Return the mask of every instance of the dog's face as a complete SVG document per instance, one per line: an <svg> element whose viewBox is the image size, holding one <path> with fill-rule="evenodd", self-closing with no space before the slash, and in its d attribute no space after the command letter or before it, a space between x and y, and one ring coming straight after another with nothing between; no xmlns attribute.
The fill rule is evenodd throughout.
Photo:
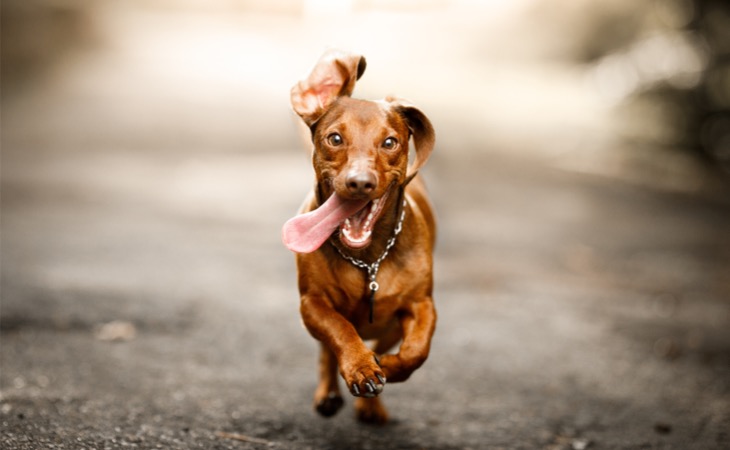
<svg viewBox="0 0 730 450"><path fill-rule="evenodd" d="M340 226L340 240L347 246L357 249L369 245L375 225L385 210L391 210L399 189L410 181L428 158L434 146L434 133L431 123L420 110L400 100L388 98L382 101L369 101L350 98L356 81L365 71L365 60L362 56L333 51L324 54L307 79L301 81L292 88L291 99L293 108L310 128L314 145L313 162L317 180L317 194L320 205L335 195L339 200L336 204L357 204L356 213L344 219ZM415 160L409 165L409 142L412 137L415 149Z"/></svg>
<svg viewBox="0 0 730 450"><path fill-rule="evenodd" d="M340 228L340 241L352 248L361 248L368 244L375 225L397 196L398 186L404 185L407 169L410 131L404 118L386 102L375 102L342 97L334 102L312 128L314 148L313 160L320 198L327 200L333 193L346 200L367 200L368 204L358 213L348 218Z"/></svg>
<svg viewBox="0 0 730 450"><path fill-rule="evenodd" d="M322 195L326 198L335 192L343 198L372 200L383 197L389 190L404 183L407 171L410 131L405 119L388 102L375 102L342 97L335 102L312 128L312 135L314 147L313 163Z"/></svg>

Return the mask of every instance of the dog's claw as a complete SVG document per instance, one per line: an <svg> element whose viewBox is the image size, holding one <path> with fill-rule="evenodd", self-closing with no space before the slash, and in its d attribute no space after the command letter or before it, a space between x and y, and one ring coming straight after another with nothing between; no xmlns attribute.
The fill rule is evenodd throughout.
<svg viewBox="0 0 730 450"><path fill-rule="evenodd" d="M372 380L368 379L365 385L368 392L368 393L372 394L376 391L375 386Z"/></svg>
<svg viewBox="0 0 730 450"><path fill-rule="evenodd" d="M365 390L367 392L363 392L361 396L362 397L368 398L372 398L376 397L379 393L374 384L372 381L368 379L364 384Z"/></svg>
<svg viewBox="0 0 730 450"><path fill-rule="evenodd" d="M356 383L353 383L351 389L352 394L358 397L372 398L377 396L383 391L384 385L384 378L379 375L375 375L382 382L378 383L371 379L368 379L360 385Z"/></svg>
<svg viewBox="0 0 730 450"><path fill-rule="evenodd" d="M376 374L376 376L378 379L381 385L385 385L386 381L386 378L383 376L379 374Z"/></svg>

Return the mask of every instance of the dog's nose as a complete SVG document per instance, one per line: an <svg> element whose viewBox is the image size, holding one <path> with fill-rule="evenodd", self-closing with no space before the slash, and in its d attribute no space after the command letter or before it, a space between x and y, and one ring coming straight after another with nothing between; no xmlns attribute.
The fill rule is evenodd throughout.
<svg viewBox="0 0 730 450"><path fill-rule="evenodd" d="M377 184L377 179L375 174L369 170L362 171L351 171L348 175L346 181L346 185L349 192L354 195L363 194L368 194L374 190Z"/></svg>

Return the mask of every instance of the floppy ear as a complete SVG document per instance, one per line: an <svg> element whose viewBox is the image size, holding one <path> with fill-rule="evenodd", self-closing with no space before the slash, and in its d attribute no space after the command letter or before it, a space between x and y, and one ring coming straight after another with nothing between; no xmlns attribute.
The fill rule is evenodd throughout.
<svg viewBox="0 0 730 450"><path fill-rule="evenodd" d="M435 144L435 133L431 123L424 113L414 106L404 100L385 99L391 102L393 109L402 116L407 124L415 146L415 159L409 166L406 177L406 184L412 180L416 175L418 171L426 162L430 156Z"/></svg>
<svg viewBox="0 0 730 450"><path fill-rule="evenodd" d="M365 70L366 64L365 58L361 56L336 50L329 50L323 54L308 77L295 85L291 91L291 101L293 109L305 122L309 126L316 122L324 113L334 100L341 96L350 96L355 86L355 81L361 77Z"/></svg>

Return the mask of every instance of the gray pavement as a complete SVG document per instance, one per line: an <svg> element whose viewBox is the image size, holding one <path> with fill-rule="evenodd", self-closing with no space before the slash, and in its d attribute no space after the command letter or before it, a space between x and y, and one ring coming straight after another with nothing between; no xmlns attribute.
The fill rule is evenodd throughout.
<svg viewBox="0 0 730 450"><path fill-rule="evenodd" d="M383 396L394 420L384 428L359 425L348 406L332 420L318 417L311 408L318 346L300 325L293 256L279 243L280 226L294 212L313 180L283 96L244 83L241 91L225 94L232 83L184 93L177 78L166 84L166 68L144 66L147 56L116 46L110 37L104 45L75 53L32 84L10 91L3 86L0 348L0 446L7 449L202 448L585 449L623 448L730 449L730 186L702 164L688 163L671 184L650 179L665 167L659 163L632 173L572 170L532 148L515 153L495 151L466 120L450 120L451 110L433 113L440 143L424 173L439 217L435 292L439 321L430 359L407 383L387 385ZM133 49L156 48L147 28ZM107 29L112 34L131 25L128 18ZM544 135L520 136L540 148ZM297 78L309 65L298 72L279 74L282 79ZM425 100L432 108L444 100L437 96Z"/></svg>

